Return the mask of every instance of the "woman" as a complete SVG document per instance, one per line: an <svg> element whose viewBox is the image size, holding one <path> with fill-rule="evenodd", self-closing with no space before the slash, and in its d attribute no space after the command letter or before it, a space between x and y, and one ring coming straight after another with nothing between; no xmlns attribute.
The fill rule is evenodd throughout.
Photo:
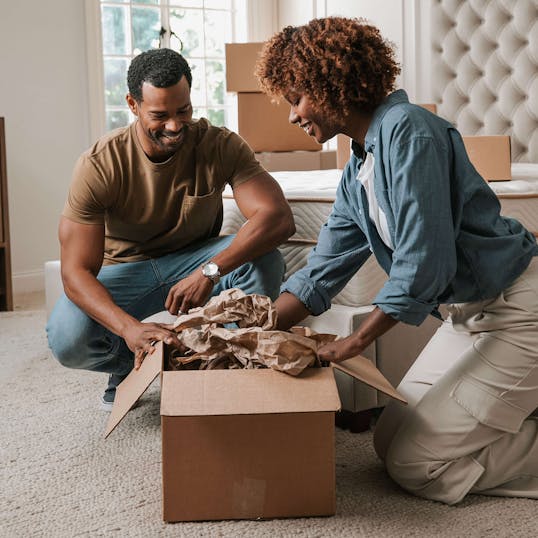
<svg viewBox="0 0 538 538"><path fill-rule="evenodd" d="M352 155L343 172L333 209L306 266L289 278L276 302L280 328L285 330L310 314L317 315L330 308L331 300L373 253L389 277L373 302L376 308L353 334L320 349L320 357L337 362L362 352L371 342L399 322L420 325L429 314L439 317L438 306L444 303L449 315L398 387L410 403L406 408L394 402L385 408L373 436L376 449L396 483L417 495L451 504L458 502L468 493L538 498L538 422L529 416L538 406L538 248L534 237L518 221L500 216L500 204L491 189L470 163L459 132L445 120L409 102L404 90L393 91L399 70L393 50L377 29L360 20L333 17L315 20L301 27L286 27L265 45L256 69L263 90L273 97L284 97L291 105L289 121L298 125L321 144L341 132L352 138Z"/></svg>

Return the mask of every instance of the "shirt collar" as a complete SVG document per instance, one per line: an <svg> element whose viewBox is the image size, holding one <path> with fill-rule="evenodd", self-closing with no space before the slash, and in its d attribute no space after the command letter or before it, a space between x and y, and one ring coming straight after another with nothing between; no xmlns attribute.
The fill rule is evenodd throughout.
<svg viewBox="0 0 538 538"><path fill-rule="evenodd" d="M380 126L384 116L391 107L402 102L408 103L409 102L407 94L404 90L400 89L395 91L387 96L383 102L374 110L371 122L365 137L365 143L364 150L367 152L372 152L376 144Z"/></svg>

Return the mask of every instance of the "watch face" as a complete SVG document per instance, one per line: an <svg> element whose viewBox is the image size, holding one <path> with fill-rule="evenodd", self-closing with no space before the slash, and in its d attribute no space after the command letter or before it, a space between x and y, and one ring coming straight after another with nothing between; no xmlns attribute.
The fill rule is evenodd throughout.
<svg viewBox="0 0 538 538"><path fill-rule="evenodd" d="M203 274L208 277L214 277L219 275L219 267L213 262L209 262L203 266Z"/></svg>

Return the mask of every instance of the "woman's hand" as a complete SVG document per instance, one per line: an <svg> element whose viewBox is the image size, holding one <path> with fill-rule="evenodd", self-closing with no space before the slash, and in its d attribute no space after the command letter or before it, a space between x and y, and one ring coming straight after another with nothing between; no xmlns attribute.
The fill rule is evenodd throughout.
<svg viewBox="0 0 538 538"><path fill-rule="evenodd" d="M357 330L350 335L343 339L334 341L319 348L318 353L318 357L323 360L337 363L362 353L372 342L399 322L384 312L376 306L368 315Z"/></svg>
<svg viewBox="0 0 538 538"><path fill-rule="evenodd" d="M324 345L319 348L317 353L319 358L322 360L337 363L357 355L361 353L366 346L363 346L358 339L356 333L355 333L343 339L334 341Z"/></svg>

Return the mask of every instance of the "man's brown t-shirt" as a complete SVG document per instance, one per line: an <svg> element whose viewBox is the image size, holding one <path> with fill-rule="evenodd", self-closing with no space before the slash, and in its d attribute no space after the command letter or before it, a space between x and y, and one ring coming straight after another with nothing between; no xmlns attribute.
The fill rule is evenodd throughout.
<svg viewBox="0 0 538 538"><path fill-rule="evenodd" d="M154 163L145 155L137 136L134 123L128 127L116 130L100 139L93 147L81 155L74 169L73 178L63 213L65 217L80 224L105 224L105 243L104 264L137 261L164 255L198 241L218 235L222 224L222 192L228 182L233 188L264 171L247 144L236 134L226 129L212 126L205 118L189 123L184 141L175 155L163 163Z"/></svg>

